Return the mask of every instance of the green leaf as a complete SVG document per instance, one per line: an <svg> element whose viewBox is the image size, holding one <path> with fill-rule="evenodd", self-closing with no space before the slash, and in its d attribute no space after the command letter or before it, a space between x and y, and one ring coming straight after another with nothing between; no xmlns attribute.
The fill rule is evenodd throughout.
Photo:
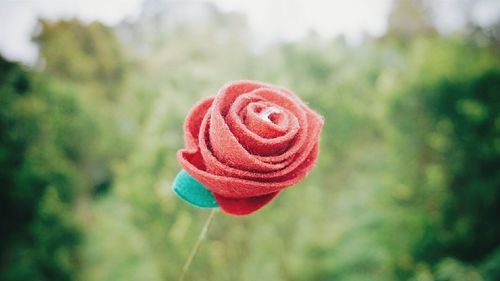
<svg viewBox="0 0 500 281"><path fill-rule="evenodd" d="M219 207L217 202L214 197L211 191L206 188L199 182L188 174L185 170L181 170L175 179L173 185L172 189L177 195L179 197L190 204L202 208L215 208Z"/></svg>

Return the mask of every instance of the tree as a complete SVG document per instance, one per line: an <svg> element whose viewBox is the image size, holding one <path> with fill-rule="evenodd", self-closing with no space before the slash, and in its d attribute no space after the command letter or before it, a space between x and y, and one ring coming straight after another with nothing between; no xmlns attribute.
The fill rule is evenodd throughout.
<svg viewBox="0 0 500 281"><path fill-rule="evenodd" d="M40 59L39 64L45 68L45 72L50 74L57 78L94 86L94 91L98 93L104 93L107 98L115 98L119 92L119 87L124 75L124 59L121 48L118 41L110 29L102 24L97 22L86 25L74 19L69 21L64 20L53 22L42 20L39 23L41 32L33 38L34 42L38 44L40 51Z"/></svg>
<svg viewBox="0 0 500 281"><path fill-rule="evenodd" d="M393 37L405 40L424 35L432 35L436 33L436 31L432 23L429 12L422 0L394 0L388 20L388 30L385 37Z"/></svg>

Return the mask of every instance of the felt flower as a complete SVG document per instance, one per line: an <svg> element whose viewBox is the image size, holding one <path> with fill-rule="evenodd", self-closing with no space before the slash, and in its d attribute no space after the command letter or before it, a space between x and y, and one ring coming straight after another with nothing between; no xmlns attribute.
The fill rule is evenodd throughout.
<svg viewBox="0 0 500 281"><path fill-rule="evenodd" d="M178 151L177 158L183 168L174 181L173 189L179 197L196 206L210 208L219 206L226 213L233 215L246 215L256 211L271 201L284 189L299 182L312 170L318 155L319 137L323 122L323 118L311 109L294 94L290 91L281 87L252 81L239 81L226 84L221 88L215 97L206 98L195 105L185 120L184 129L185 148Z"/></svg>

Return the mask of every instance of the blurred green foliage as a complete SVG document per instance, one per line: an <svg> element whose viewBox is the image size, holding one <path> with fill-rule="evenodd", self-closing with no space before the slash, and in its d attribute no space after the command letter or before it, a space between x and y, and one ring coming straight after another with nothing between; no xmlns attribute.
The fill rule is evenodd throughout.
<svg viewBox="0 0 500 281"><path fill-rule="evenodd" d="M61 134L71 134L75 129L69 124L62 125L60 118L74 118L78 113L79 106L72 95L40 88L31 76L17 66L2 59L1 75L2 79L1 90L1 148L0 159L2 168L0 176L1 186L1 218L2 280L69 280L74 276L77 263L77 246L81 238L80 228L71 212L84 178L70 154L75 145L61 140Z"/></svg>
<svg viewBox="0 0 500 281"><path fill-rule="evenodd" d="M39 27L42 31L33 38L33 41L40 46L40 51L43 55L41 58L41 62L44 66L45 71L55 77L68 81L72 81L80 84L91 85L95 88L94 91L100 91L110 99L119 93L118 87L124 75L125 67L121 46L110 29L103 25L95 22L88 25L83 25L75 19L67 21L51 22L44 20L40 20Z"/></svg>
<svg viewBox="0 0 500 281"><path fill-rule="evenodd" d="M212 95L228 80L256 79L289 87L325 117L320 158L311 175L256 214L242 218L218 215L189 273L190 280L500 280L500 227L496 217L500 212L500 62L497 39L478 28L469 33L444 37L437 34L424 16L400 3L391 14L389 33L380 39L368 38L359 46L348 45L342 38L327 41L312 33L301 42L279 43L261 52L253 52L244 22L238 15L221 13L208 7L203 22L162 31L160 18L153 18L154 35L145 33L147 22L128 23L112 29L98 23L85 24L72 20L54 22L40 21L40 33L33 38L40 48L38 68L31 69L0 59L0 226L0 280L175 280L209 212L186 205L170 191L170 184L180 168L174 154L182 145L182 122L190 107L202 97ZM416 25L402 26L406 13L419 19ZM153 35L153 48L144 46ZM148 40L132 40L140 34Z"/></svg>

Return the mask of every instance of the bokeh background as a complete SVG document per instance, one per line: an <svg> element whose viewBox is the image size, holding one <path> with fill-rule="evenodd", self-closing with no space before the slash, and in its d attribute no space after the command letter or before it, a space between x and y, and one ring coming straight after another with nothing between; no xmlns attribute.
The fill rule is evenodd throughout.
<svg viewBox="0 0 500 281"><path fill-rule="evenodd" d="M313 172L304 181L282 193L273 203L251 216L239 218L218 214L189 272L188 280L291 280L500 280L500 1L491 0L257 1L182 1L142 0L126 1L0 0L0 233L0 280L176 280L209 212L192 207L175 197L170 188L179 167L174 154L182 145L182 122L191 106L202 97L213 95L227 80L254 79L287 86L325 117L320 156Z"/></svg>

